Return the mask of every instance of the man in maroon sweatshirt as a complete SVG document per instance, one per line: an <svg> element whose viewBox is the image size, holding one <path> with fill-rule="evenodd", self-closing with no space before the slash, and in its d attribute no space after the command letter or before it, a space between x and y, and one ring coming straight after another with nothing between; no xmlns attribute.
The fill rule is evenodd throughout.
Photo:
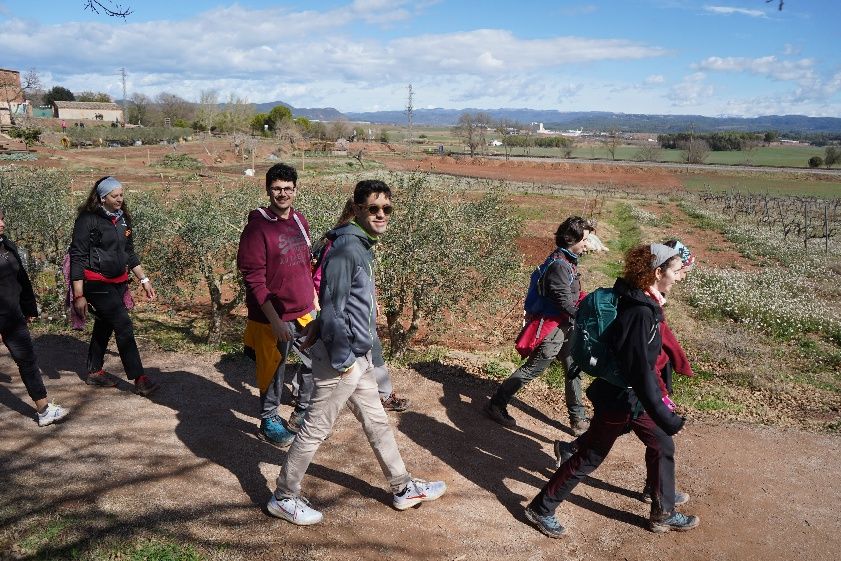
<svg viewBox="0 0 841 561"><path fill-rule="evenodd" d="M294 439L294 432L302 423L313 386L310 360L307 353L300 348L305 326L315 316L318 305L311 270L309 225L303 215L292 208L297 192L297 172L293 167L277 163L266 173L266 188L270 206L256 209L249 214L247 224L240 238L237 263L245 283L248 318L245 335L245 347L255 357L257 382L260 393L261 424L258 436L269 443L279 446L288 446ZM299 369L299 403L306 404L293 412L289 425L285 424L278 413L283 385L286 360L291 349L295 351L302 363Z"/></svg>

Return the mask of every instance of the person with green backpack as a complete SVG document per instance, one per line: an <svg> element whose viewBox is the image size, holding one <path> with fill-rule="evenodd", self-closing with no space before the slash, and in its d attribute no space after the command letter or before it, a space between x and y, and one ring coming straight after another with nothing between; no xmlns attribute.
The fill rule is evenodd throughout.
<svg viewBox="0 0 841 561"><path fill-rule="evenodd" d="M583 401L580 370L575 368L569 357L569 338L581 292L580 277L577 266L579 253L585 248L588 236L596 229L591 221L577 216L570 216L560 224L555 234L556 248L538 268L533 272L524 305L526 316L526 325L518 338L517 348L527 359L525 363L502 382L486 406L484 411L493 420L506 426L515 426L517 421L507 412L507 406L517 392L530 381L537 377L557 358L562 364L565 374L565 397L572 431L576 436L584 433L589 425ZM522 346L523 338L530 339Z"/></svg>
<svg viewBox="0 0 841 561"><path fill-rule="evenodd" d="M525 509L525 516L544 534L554 538L562 536L565 530L555 516L556 509L572 492L578 483L597 468L607 456L617 438L629 430L633 431L652 453L646 453L647 479L658 489L652 500L649 527L653 532L684 531L697 527L701 520L696 516L688 516L676 511L674 445L672 437L684 427L685 419L674 413L663 400L655 367L662 345L659 323L664 319L658 295L667 295L678 278L683 264L677 250L662 244L634 246L626 255L623 276L617 279L613 288L616 315L597 335L610 353L602 356L592 352L589 363L595 367L607 357L615 364L615 371L598 376L588 388L587 394L594 406L594 414L589 429L579 438L578 449L555 473Z"/></svg>

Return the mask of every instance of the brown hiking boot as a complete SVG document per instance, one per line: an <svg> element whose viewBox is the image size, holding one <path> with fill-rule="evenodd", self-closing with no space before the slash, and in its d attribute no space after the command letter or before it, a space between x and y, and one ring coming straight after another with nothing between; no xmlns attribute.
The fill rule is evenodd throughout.
<svg viewBox="0 0 841 561"><path fill-rule="evenodd" d="M397 397L395 393L392 392L387 398L381 398L382 405L385 410L400 412L406 411L408 408L410 403L409 399Z"/></svg>
<svg viewBox="0 0 841 561"><path fill-rule="evenodd" d="M103 369L101 369L95 372L90 372L84 381L88 385L100 387L115 387L117 383L110 374Z"/></svg>
<svg viewBox="0 0 841 561"><path fill-rule="evenodd" d="M490 400L484 409L484 410L488 417L503 426L512 427L516 426L516 420L507 412L507 408L504 406L501 407L495 404Z"/></svg>

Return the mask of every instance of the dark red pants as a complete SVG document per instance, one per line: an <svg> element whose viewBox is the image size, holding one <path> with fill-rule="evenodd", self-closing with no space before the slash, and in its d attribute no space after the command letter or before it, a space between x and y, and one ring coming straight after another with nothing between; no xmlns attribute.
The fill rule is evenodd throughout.
<svg viewBox="0 0 841 561"><path fill-rule="evenodd" d="M559 468L528 506L541 515L553 514L560 503L568 497L578 483L597 468L607 456L617 438L629 430L633 431L647 447L645 458L648 482L659 492L653 494L652 514L670 513L674 510L675 482L674 443L672 437L668 435L645 413L633 420L630 411L602 410L597 408L588 431L578 439L578 451Z"/></svg>

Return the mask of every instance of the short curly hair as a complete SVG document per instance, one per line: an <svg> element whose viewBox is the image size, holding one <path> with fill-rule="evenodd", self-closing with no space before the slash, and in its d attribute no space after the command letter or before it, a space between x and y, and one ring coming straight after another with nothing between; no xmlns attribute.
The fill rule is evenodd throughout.
<svg viewBox="0 0 841 561"><path fill-rule="evenodd" d="M640 244L632 248L626 253L623 273L623 277L627 283L644 291L656 282L656 269L664 270L668 268L672 262L681 260L679 255L674 255L658 267L652 269L652 257L651 246L648 244Z"/></svg>
<svg viewBox="0 0 841 561"><path fill-rule="evenodd" d="M570 216L561 223L555 233L555 243L557 247L568 248L584 239L584 231L595 232L595 222L578 216Z"/></svg>

